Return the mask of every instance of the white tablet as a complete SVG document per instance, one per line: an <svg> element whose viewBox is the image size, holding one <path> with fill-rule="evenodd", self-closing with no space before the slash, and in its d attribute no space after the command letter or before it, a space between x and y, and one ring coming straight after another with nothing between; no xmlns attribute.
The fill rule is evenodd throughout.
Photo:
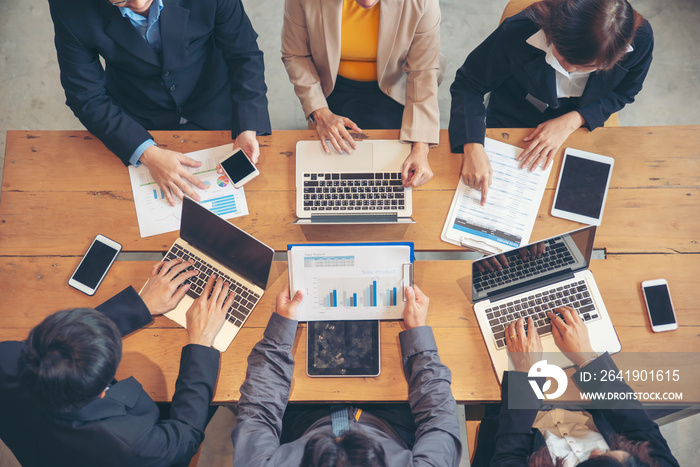
<svg viewBox="0 0 700 467"><path fill-rule="evenodd" d="M553 207L551 213L554 216L591 225L599 226L601 222L614 162L614 158L570 148L566 148L564 157L555 195Z"/></svg>

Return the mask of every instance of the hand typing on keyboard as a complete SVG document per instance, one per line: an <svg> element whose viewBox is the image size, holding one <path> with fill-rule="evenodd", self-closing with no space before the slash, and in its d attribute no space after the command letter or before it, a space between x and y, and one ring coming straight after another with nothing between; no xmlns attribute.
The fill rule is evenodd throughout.
<svg viewBox="0 0 700 467"><path fill-rule="evenodd" d="M235 293L229 293L230 285L221 278L212 275L208 278L203 292L195 301L187 312L186 317L189 343L207 346L212 346L215 338L221 329L226 319L227 310L232 306L235 297Z"/></svg>
<svg viewBox="0 0 700 467"><path fill-rule="evenodd" d="M185 295L190 287L190 285L184 282L200 273L196 270L184 271L192 265L192 261L185 261L178 258L168 261L162 261L154 265L147 283L139 294L152 315L159 315L165 313L174 309Z"/></svg>
<svg viewBox="0 0 700 467"><path fill-rule="evenodd" d="M402 185L405 187L416 187L425 184L432 178L433 174L428 161L428 157L429 145L426 143L414 142L410 153L405 160L402 166Z"/></svg>
<svg viewBox="0 0 700 467"><path fill-rule="evenodd" d="M573 308L564 306L556 309L557 313L547 313L553 325L552 332L557 347L579 368L586 363L597 357L591 345L587 327L580 315Z"/></svg>
<svg viewBox="0 0 700 467"><path fill-rule="evenodd" d="M535 331L534 322L532 318L528 316L527 323L527 330L525 327L525 321L522 317L515 321L510 322L506 328L506 341L509 357L516 371L528 372L531 366L542 359L542 353L543 349L540 338L539 333Z"/></svg>

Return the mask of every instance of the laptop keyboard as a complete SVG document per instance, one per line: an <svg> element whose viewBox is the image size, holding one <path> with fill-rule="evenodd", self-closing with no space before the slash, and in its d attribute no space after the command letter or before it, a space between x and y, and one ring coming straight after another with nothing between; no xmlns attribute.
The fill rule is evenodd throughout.
<svg viewBox="0 0 700 467"><path fill-rule="evenodd" d="M505 337L506 325L522 317L526 320L525 327L527 331L527 318L532 316L537 332L541 335L546 335L552 333L552 323L545 313L561 306L570 306L576 310L584 322L600 319L600 314L593 303L590 293L585 281L581 280L542 292L537 293L506 303L486 309L486 313L498 350L506 347Z"/></svg>
<svg viewBox="0 0 700 467"><path fill-rule="evenodd" d="M509 266L499 271L487 272L481 272L475 269L473 278L475 290L479 291L496 287L513 282L522 282L522 279L564 267L575 263L575 260L564 243L555 241L551 239L546 241L546 248L544 254L540 257L523 260L518 248L504 253Z"/></svg>
<svg viewBox="0 0 700 467"><path fill-rule="evenodd" d="M303 210L308 211L376 211L380 210L397 211L405 208L405 189L402 185L401 172L386 172L384 173L304 173L303 178Z"/></svg>
<svg viewBox="0 0 700 467"><path fill-rule="evenodd" d="M260 296L247 287L216 268L201 258L186 250L176 243L166 255L164 259L167 261L179 258L185 261L192 259L194 263L188 270L197 269L200 273L187 281L190 285L187 295L196 299L202 294L207 281L210 276L214 274L223 279L230 284L230 290L235 293L234 301L227 313L227 320L234 324L235 326L240 327L250 314L260 298Z"/></svg>

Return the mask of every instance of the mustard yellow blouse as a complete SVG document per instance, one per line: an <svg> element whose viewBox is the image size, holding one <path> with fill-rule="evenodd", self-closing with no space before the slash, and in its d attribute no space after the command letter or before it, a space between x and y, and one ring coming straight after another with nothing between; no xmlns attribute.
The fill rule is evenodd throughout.
<svg viewBox="0 0 700 467"><path fill-rule="evenodd" d="M338 74L346 78L357 81L377 81L377 55L380 9L381 1L368 10L363 8L354 0L343 0L343 4L341 28L341 57Z"/></svg>

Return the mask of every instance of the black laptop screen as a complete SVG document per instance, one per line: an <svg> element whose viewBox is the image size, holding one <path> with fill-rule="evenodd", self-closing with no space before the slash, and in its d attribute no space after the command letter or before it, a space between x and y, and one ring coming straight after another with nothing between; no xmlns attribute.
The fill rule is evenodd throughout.
<svg viewBox="0 0 700 467"><path fill-rule="evenodd" d="M485 257L472 262L472 301L475 302L495 295L515 293L542 285L550 280L565 276L588 267L593 249L596 227L591 226L499 254Z"/></svg>
<svg viewBox="0 0 700 467"><path fill-rule="evenodd" d="M222 264L261 288L266 288L274 251L269 247L235 226L188 198L183 198L183 205L180 234L181 238Z"/></svg>

